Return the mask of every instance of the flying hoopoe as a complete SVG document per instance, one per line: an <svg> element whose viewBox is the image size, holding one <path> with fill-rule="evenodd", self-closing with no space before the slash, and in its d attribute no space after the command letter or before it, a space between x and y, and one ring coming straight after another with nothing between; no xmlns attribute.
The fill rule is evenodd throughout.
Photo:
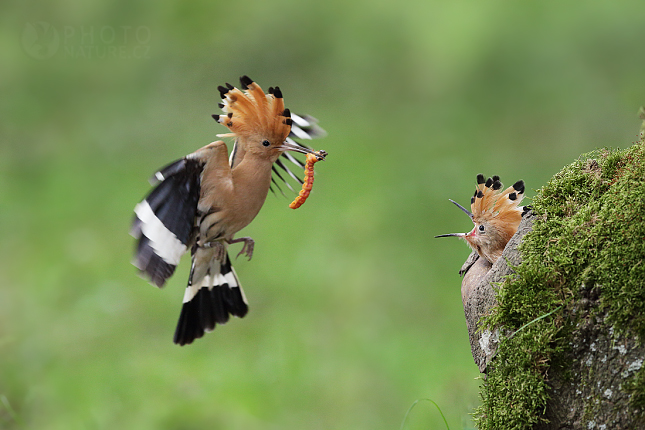
<svg viewBox="0 0 645 430"><path fill-rule="evenodd" d="M524 196L525 185L522 180L518 181L510 187L501 192L502 186L499 176L486 179L481 173L477 177L477 187L471 201L471 212L454 201L449 200L469 216L474 224L473 230L468 233L456 233L439 235L434 237L447 237L454 236L464 238L469 246L493 265L501 255L507 243L516 232L522 217L529 210L528 206L520 207L519 204Z"/></svg>
<svg viewBox="0 0 645 430"><path fill-rule="evenodd" d="M179 345L189 344L219 324L227 323L230 315L244 317L248 310L247 301L227 252L228 244L243 242L243 247L239 254L244 254L251 259L255 242L249 237L234 238L235 234L250 223L261 209L272 184L279 187L272 173L291 187L280 174L277 166L297 181L303 182L280 160L281 156L301 168L305 165L286 151L313 154L324 159L324 151L316 152L292 139L292 137L310 139L324 134L313 117L293 115L285 108L282 94L279 88L270 88L267 94L246 75L240 78L242 91L229 84L218 87L223 101L219 105L225 115L212 115L215 120L229 129L230 133L216 135L220 137L235 137L230 157L224 141L215 141L157 171L151 181L155 187L136 208L131 233L138 241L134 264L155 286L162 287L174 271L184 253L190 248L192 257L192 265L174 340Z"/></svg>

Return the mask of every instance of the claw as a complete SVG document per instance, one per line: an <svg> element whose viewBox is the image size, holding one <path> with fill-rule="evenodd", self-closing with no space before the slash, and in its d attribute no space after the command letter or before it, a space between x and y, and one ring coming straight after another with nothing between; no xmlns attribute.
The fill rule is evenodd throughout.
<svg viewBox="0 0 645 430"><path fill-rule="evenodd" d="M249 237L243 237L241 238L235 239L227 241L229 245L230 244L242 242L244 243L241 251L237 254L236 258L243 254L247 256L250 261L253 255L254 245L254 240Z"/></svg>

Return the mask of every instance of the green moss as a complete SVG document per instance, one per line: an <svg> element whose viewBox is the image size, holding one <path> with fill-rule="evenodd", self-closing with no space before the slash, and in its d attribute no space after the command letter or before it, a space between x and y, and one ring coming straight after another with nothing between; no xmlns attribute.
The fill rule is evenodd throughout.
<svg viewBox="0 0 645 430"><path fill-rule="evenodd" d="M631 405L635 408L641 409L641 410L645 409L645 367L641 367L641 368L636 374L633 379L624 384L625 391L631 394Z"/></svg>
<svg viewBox="0 0 645 430"><path fill-rule="evenodd" d="M498 305L483 322L488 327L503 327L512 331L564 304L561 310L528 326L515 336L501 342L497 356L488 368L488 376L481 388L482 404L475 412L475 418L479 429L529 429L542 417L548 396L545 374L550 365L567 346L567 338L576 322L569 319L568 307L592 288L599 290L599 300L592 311L606 314L606 322L618 333L623 332L644 338L645 331L645 142L640 142L625 150L599 150L582 156L553 177L548 184L538 191L533 203L536 220L532 231L524 237L521 247L523 262L517 269L517 276L506 280L498 292ZM630 386L634 401L645 402L645 373L639 372Z"/></svg>

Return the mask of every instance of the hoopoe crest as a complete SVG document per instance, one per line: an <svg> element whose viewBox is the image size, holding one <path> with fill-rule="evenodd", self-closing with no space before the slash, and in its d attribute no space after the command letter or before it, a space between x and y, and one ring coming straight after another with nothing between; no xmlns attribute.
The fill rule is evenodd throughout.
<svg viewBox="0 0 645 430"><path fill-rule="evenodd" d="M474 228L468 233L455 233L439 235L434 237L448 237L453 236L463 238L474 251L491 263L495 263L502 253L506 245L517 230L523 215L529 207L518 206L524 197L525 186L522 180L516 182L511 186L502 191L503 185L498 175L487 179L481 173L477 177L477 186L471 201L471 212L454 201L449 200L469 216L474 224Z"/></svg>
<svg viewBox="0 0 645 430"><path fill-rule="evenodd" d="M301 168L305 165L287 152L292 151L324 158L324 151L315 152L310 148L295 141L294 138L311 139L325 134L313 117L293 115L285 106L279 87L272 88L266 93L250 78L243 76L240 80L242 90L229 85L217 87L221 94L223 115L212 115L215 120L231 131L217 136L235 138L230 156L224 141L213 142L157 171L151 182L155 187L135 208L135 217L131 231L137 242L134 264L155 286L162 287L175 270L183 254L190 250L192 263L181 312L173 341L181 345L189 344L216 326L227 322L230 316L244 317L248 310L246 298L227 252L229 244L243 242L243 247L239 254L245 254L251 259L255 243L250 237L234 238L235 234L252 222L260 210L272 185L280 189L276 177L292 188L279 172L280 168L297 182L304 183L281 161L281 157Z"/></svg>
<svg viewBox="0 0 645 430"><path fill-rule="evenodd" d="M291 114L289 110L285 108L282 94L279 88L269 88L269 94L265 94L260 86L244 75L240 80L243 91L229 84L225 87L218 87L222 97L222 101L219 105L226 115L212 115L217 122L226 126L231 132L216 135L219 137L233 137L238 142L260 142L264 148L253 145L238 145L237 149L232 155L232 159L241 160L247 151L255 152L272 158L280 155L280 144L283 144L290 133L292 124ZM262 149L271 147L271 143L278 143L272 152Z"/></svg>

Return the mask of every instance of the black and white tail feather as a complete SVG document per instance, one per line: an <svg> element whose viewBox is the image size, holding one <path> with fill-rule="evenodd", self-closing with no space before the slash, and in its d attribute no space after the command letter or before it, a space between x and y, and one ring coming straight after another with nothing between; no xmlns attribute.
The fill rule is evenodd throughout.
<svg viewBox="0 0 645 430"><path fill-rule="evenodd" d="M223 253L221 257L216 257L218 250L214 248L198 247L194 245L192 251L192 264L188 284L185 293L181 312L174 336L174 342L182 346L191 343L194 339L201 338L205 333L213 330L217 324L225 324L229 319L230 314L241 318L245 316L248 311L247 301L227 252Z"/></svg>
<svg viewBox="0 0 645 430"><path fill-rule="evenodd" d="M216 325L226 323L231 316L244 317L248 311L248 305L243 291L226 250L228 244L221 242L223 249L216 247L211 248L199 247L195 244L200 222L207 214L198 213L198 205L201 189L201 176L206 162L191 154L166 166L155 173L149 182L155 187L135 208L135 215L130 234L138 240L133 263L152 284L162 288L175 270L182 256L191 248L192 261L191 270L183 301L182 308L173 341L180 345L190 344L205 333L214 329ZM287 142L306 147L293 139L310 139L324 136L326 132L318 126L315 117L292 115L293 122ZM277 181L283 181L290 190L294 189L280 173L280 169L301 185L302 181L280 157L274 164L272 183L282 192ZM304 163L286 152L281 156L300 169L304 169ZM234 146L230 160L232 166L236 150Z"/></svg>

